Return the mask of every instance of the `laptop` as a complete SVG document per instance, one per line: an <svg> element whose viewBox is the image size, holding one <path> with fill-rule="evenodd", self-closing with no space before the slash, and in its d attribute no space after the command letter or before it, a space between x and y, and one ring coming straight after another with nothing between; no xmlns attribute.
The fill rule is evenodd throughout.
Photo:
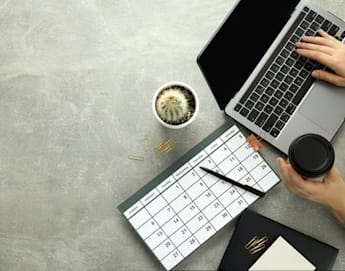
<svg viewBox="0 0 345 271"><path fill-rule="evenodd" d="M220 108L224 113L283 153L287 155L290 143L297 137L303 134L310 133L320 134L331 142L344 121L345 115L345 89L314 79L310 75L311 71L316 68L327 69L320 64L297 55L294 44L304 35L317 35L317 31L321 28L339 40L343 40L345 36L345 22L333 14L310 1L301 0L269 1L237 0L226 17L198 55L196 61Z"/></svg>

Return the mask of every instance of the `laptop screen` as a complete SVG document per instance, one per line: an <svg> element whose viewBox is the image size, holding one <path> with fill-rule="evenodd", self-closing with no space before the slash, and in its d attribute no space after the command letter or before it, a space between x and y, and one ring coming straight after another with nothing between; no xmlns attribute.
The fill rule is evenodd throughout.
<svg viewBox="0 0 345 271"><path fill-rule="evenodd" d="M218 104L222 111L227 104L244 83L289 18L299 0L270 1L270 0L259 1L251 0L241 0L226 19L203 50L197 57L197 62Z"/></svg>

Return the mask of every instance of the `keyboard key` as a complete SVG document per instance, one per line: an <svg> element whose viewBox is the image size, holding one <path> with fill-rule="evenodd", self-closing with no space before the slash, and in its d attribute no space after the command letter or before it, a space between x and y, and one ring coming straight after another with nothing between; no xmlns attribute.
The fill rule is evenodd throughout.
<svg viewBox="0 0 345 271"><path fill-rule="evenodd" d="M332 23L328 20L325 20L321 26L321 30L322 29L327 32L329 31L327 30L331 27Z"/></svg>
<svg viewBox="0 0 345 271"><path fill-rule="evenodd" d="M266 120L268 116L266 113L262 112L259 116L255 122L255 124L259 126L260 127L263 125Z"/></svg>
<svg viewBox="0 0 345 271"><path fill-rule="evenodd" d="M253 109L250 113L247 118L251 121L254 122L259 113L260 112L255 109Z"/></svg>
<svg viewBox="0 0 345 271"><path fill-rule="evenodd" d="M281 131L275 128L273 128L270 133L273 137L277 137L279 134L280 132Z"/></svg>
<svg viewBox="0 0 345 271"><path fill-rule="evenodd" d="M329 29L330 30L326 32L329 32L327 33L333 36L339 31L339 26L335 25L331 25L333 26Z"/></svg>
<svg viewBox="0 0 345 271"><path fill-rule="evenodd" d="M263 127L263 131L264 130L267 132L269 132L273 127L278 118L278 117L273 114L268 118L268 119Z"/></svg>
<svg viewBox="0 0 345 271"><path fill-rule="evenodd" d="M244 108L243 107L240 111L240 114L245 117L246 116L248 115L249 111L248 109Z"/></svg>
<svg viewBox="0 0 345 271"><path fill-rule="evenodd" d="M296 94L291 102L297 106L303 98L308 91L308 90L311 85L315 80L314 78L310 77L308 77L306 81L305 81L303 85Z"/></svg>

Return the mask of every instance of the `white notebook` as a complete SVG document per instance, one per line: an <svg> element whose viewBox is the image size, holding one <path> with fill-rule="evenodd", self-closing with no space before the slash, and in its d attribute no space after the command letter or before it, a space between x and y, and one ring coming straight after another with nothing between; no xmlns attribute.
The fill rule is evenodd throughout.
<svg viewBox="0 0 345 271"><path fill-rule="evenodd" d="M259 270L289 270L308 271L314 270L317 268L298 251L285 239L280 235L271 245L258 259L249 269L250 271Z"/></svg>

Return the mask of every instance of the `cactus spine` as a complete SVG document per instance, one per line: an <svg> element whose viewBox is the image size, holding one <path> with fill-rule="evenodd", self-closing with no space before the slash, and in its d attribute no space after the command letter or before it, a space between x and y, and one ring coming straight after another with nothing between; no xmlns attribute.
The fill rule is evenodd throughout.
<svg viewBox="0 0 345 271"><path fill-rule="evenodd" d="M161 119L169 123L174 124L178 124L183 122L190 117L189 102L183 90L179 87L170 87L162 92L157 99L157 112Z"/></svg>

